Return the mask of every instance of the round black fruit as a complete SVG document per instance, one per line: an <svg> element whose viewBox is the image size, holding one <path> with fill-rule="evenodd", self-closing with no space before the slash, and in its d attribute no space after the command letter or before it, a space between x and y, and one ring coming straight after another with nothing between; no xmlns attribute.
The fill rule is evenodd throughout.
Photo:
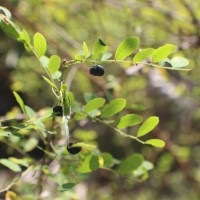
<svg viewBox="0 0 200 200"><path fill-rule="evenodd" d="M75 144L70 142L67 146L67 150L69 153L74 155L79 153L81 151L82 147L72 147L73 144Z"/></svg>
<svg viewBox="0 0 200 200"><path fill-rule="evenodd" d="M63 116L63 111L62 106L55 106L53 109L53 113L57 116Z"/></svg>
<svg viewBox="0 0 200 200"><path fill-rule="evenodd" d="M96 66L92 66L90 69L90 74L94 76L103 76L104 74L104 67L100 65L94 65Z"/></svg>

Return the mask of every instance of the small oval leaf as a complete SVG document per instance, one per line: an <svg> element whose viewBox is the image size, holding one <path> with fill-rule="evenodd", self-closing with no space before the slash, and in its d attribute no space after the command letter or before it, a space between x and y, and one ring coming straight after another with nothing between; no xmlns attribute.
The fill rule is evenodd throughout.
<svg viewBox="0 0 200 200"><path fill-rule="evenodd" d="M171 44L167 44L163 46L156 49L152 55L152 61L155 62L160 62L165 59L176 50L176 46Z"/></svg>
<svg viewBox="0 0 200 200"><path fill-rule="evenodd" d="M52 74L53 74L59 70L61 61L60 57L56 55L52 55L49 60L48 67L49 72Z"/></svg>
<svg viewBox="0 0 200 200"><path fill-rule="evenodd" d="M140 127L137 133L137 137L140 137L145 135L155 128L158 124L159 122L159 118L155 116L153 116L149 117L147 120L146 119L143 123Z"/></svg>
<svg viewBox="0 0 200 200"><path fill-rule="evenodd" d="M121 60L129 56L130 55L138 48L139 44L139 38L137 37L130 37L132 38L128 38L122 41L117 48L115 54L115 59L117 60Z"/></svg>
<svg viewBox="0 0 200 200"><path fill-rule="evenodd" d="M173 59L172 57L171 63L173 67L177 68L181 67L185 67L189 65L189 63L188 59L181 57L174 57Z"/></svg>
<svg viewBox="0 0 200 200"><path fill-rule="evenodd" d="M77 168L77 172L80 173L88 173L97 169L100 167L99 158L99 156L93 155L88 155L81 165Z"/></svg>
<svg viewBox="0 0 200 200"><path fill-rule="evenodd" d="M121 111L126 105L126 100L122 98L117 98L113 100L110 103L104 107L101 114L101 117L104 118L110 117Z"/></svg>
<svg viewBox="0 0 200 200"><path fill-rule="evenodd" d="M42 57L45 53L47 48L46 40L44 36L40 33L37 32L34 36L34 39L33 40L35 52L38 58Z"/></svg>
<svg viewBox="0 0 200 200"><path fill-rule="evenodd" d="M21 172L21 167L19 165L8 159L0 159L0 164L4 165L6 167L15 172Z"/></svg>
<svg viewBox="0 0 200 200"><path fill-rule="evenodd" d="M149 144L155 147L163 148L165 146L165 142L163 140L157 139L149 139L151 140L147 140L145 143L145 144Z"/></svg>
<svg viewBox="0 0 200 200"><path fill-rule="evenodd" d="M105 152L101 154L101 158L102 156L104 163L103 161L103 166L106 167L111 167L114 163L114 159L112 155L106 152Z"/></svg>
<svg viewBox="0 0 200 200"><path fill-rule="evenodd" d="M127 174L131 173L132 172L141 166L144 160L143 156L140 154L134 154L128 157L123 160L122 161L117 171L120 173Z"/></svg>
<svg viewBox="0 0 200 200"><path fill-rule="evenodd" d="M59 189L59 191L63 192L68 190L72 188L77 184L75 183L65 183L61 185Z"/></svg>
<svg viewBox="0 0 200 200"><path fill-rule="evenodd" d="M86 104L85 109L84 111L88 113L89 112L94 111L92 110L96 110L104 105L105 101L105 99L103 98L97 98L93 99Z"/></svg>
<svg viewBox="0 0 200 200"><path fill-rule="evenodd" d="M117 129L118 128L122 129L130 126L134 126L141 123L143 119L141 116L134 114L128 114L124 116L118 121L117 125Z"/></svg>
<svg viewBox="0 0 200 200"><path fill-rule="evenodd" d="M133 59L133 62L140 62L148 58L152 55L155 50L156 49L150 48L145 48L147 49L143 49L136 54Z"/></svg>

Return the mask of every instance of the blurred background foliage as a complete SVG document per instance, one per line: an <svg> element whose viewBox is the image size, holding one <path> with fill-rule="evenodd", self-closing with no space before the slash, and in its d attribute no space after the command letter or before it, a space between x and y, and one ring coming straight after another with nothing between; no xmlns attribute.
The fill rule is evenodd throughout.
<svg viewBox="0 0 200 200"><path fill-rule="evenodd" d="M162 150L142 145L128 139L122 138L109 129L93 123L80 124L77 128L73 126L72 134L75 138L82 139L81 130L90 130L90 139L97 143L101 151L108 151L116 158L120 159L134 152L143 154L145 158L153 163L155 168L151 171L147 180L143 182L137 182L129 176L120 176L100 170L93 173L87 182L77 185L74 190L62 194L54 199L89 199L109 200L120 199L127 200L131 199L140 200L177 200L200 199L200 112L199 103L200 91L199 87L200 61L200 2L189 0L123 0L89 0L85 1L79 0L1 0L0 5L9 9L13 15L13 19L19 26L26 29L32 37L35 32L40 32L46 37L48 44L48 54L56 54L67 59L72 59L82 46L82 42L86 41L91 50L96 39L100 38L107 43L111 51L115 50L120 41L127 37L138 36L141 41L141 47L157 47L169 43L177 45L179 50L178 54L187 57L190 61L191 71L187 72L168 71L164 69L156 69L142 66L132 67L121 64L109 64L105 65L106 73L103 78L93 78L88 73L88 66L82 65L69 69L66 81L73 92L77 101L85 102L84 98L90 93L102 96L110 93L116 97L122 97L135 106L131 108L134 112L144 116L157 115L160 119L159 126L152 134L166 141L166 147ZM52 108L55 104L51 89L47 89L47 85L42 78L43 70L35 57L25 51L23 45L10 38L0 30L0 116L15 116L20 111L11 91L17 91L23 98L26 104L35 110L40 111L45 108ZM6 146L1 143L0 158L9 154L9 148L1 149ZM0 174L2 181L10 175L1 170ZM26 187L18 186L25 193L30 190L28 182ZM31 195L27 195L27 199L31 199Z"/></svg>

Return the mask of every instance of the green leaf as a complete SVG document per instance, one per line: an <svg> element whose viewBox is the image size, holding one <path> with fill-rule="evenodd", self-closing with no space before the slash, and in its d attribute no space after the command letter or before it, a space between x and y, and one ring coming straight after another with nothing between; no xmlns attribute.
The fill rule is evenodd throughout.
<svg viewBox="0 0 200 200"><path fill-rule="evenodd" d="M78 112L80 113L75 113L74 118L76 121L79 121L88 117L87 116L85 113Z"/></svg>
<svg viewBox="0 0 200 200"><path fill-rule="evenodd" d="M112 167L114 163L114 159L112 155L106 152L105 152L101 154L101 158L102 156L104 163L103 161L103 166L106 167Z"/></svg>
<svg viewBox="0 0 200 200"><path fill-rule="evenodd" d="M157 139L149 139L151 140L147 140L145 143L145 144L149 144L155 147L163 148L165 146L165 142L163 140Z"/></svg>
<svg viewBox="0 0 200 200"><path fill-rule="evenodd" d="M99 156L92 155L88 155L81 165L77 168L77 172L80 173L88 173L95 170L99 168L100 165L99 160Z"/></svg>
<svg viewBox="0 0 200 200"><path fill-rule="evenodd" d="M36 138L32 137L33 138L29 138L24 145L24 148L25 152L28 152L34 149L38 144L38 140Z"/></svg>
<svg viewBox="0 0 200 200"><path fill-rule="evenodd" d="M104 118L110 117L121 111L126 105L126 100L122 98L117 98L113 100L110 103L104 107L101 114L101 117Z"/></svg>
<svg viewBox="0 0 200 200"><path fill-rule="evenodd" d="M90 56L89 53L88 47L86 43L87 42L83 42L83 49L84 57L87 58Z"/></svg>
<svg viewBox="0 0 200 200"><path fill-rule="evenodd" d="M8 159L0 159L0 164L4 165L6 167L15 172L21 172L21 167L19 165Z"/></svg>
<svg viewBox="0 0 200 200"><path fill-rule="evenodd" d="M69 107L70 105L70 107L73 106L74 102L74 96L72 92L68 91L66 91L66 99Z"/></svg>
<svg viewBox="0 0 200 200"><path fill-rule="evenodd" d="M34 39L33 40L35 52L38 58L43 57L41 56L45 55L46 49L47 49L47 45L45 37L40 33L37 32L34 36Z"/></svg>
<svg viewBox="0 0 200 200"><path fill-rule="evenodd" d="M158 124L159 122L159 118L155 116L151 116L151 118L150 116L147 120L146 119L140 127L137 133L137 137L141 137L141 136L145 135L155 128Z"/></svg>
<svg viewBox="0 0 200 200"><path fill-rule="evenodd" d="M134 172L132 171L138 169L142 164L144 160L143 156L140 154L134 154L128 157L123 160L122 161L117 171L120 173L127 174Z"/></svg>
<svg viewBox="0 0 200 200"><path fill-rule="evenodd" d="M76 143L71 146L76 147L81 147L85 149L92 150L96 148L96 146L94 145L83 143L82 143L78 142L80 143Z"/></svg>
<svg viewBox="0 0 200 200"><path fill-rule="evenodd" d="M95 42L94 47L92 53L92 58L95 59L100 59L103 53L107 50L108 46L100 39L99 39Z"/></svg>
<svg viewBox="0 0 200 200"><path fill-rule="evenodd" d="M73 136L77 139L81 141L85 141L86 142L95 140L97 137L97 133L93 130L89 130L77 129L73 132Z"/></svg>
<svg viewBox="0 0 200 200"><path fill-rule="evenodd" d="M36 114L34 110L30 107L26 105L25 106L26 113L29 118L36 117Z"/></svg>
<svg viewBox="0 0 200 200"><path fill-rule="evenodd" d="M49 62L49 58L46 56L42 56L42 58L41 56L39 60L42 65L45 69L48 69Z"/></svg>
<svg viewBox="0 0 200 200"><path fill-rule="evenodd" d="M24 103L20 96L19 97L18 93L14 92L13 93L17 101L20 106L20 108L21 108L23 113L26 115L26 112Z"/></svg>
<svg viewBox="0 0 200 200"><path fill-rule="evenodd" d="M20 31L21 32L19 28L16 25L16 24L11 21L7 18L4 15L2 18L0 14L0 26L6 34L15 39L18 39L20 35Z"/></svg>
<svg viewBox="0 0 200 200"><path fill-rule="evenodd" d="M68 190L72 188L77 184L75 183L65 183L61 185L59 189L60 192L63 192Z"/></svg>
<svg viewBox="0 0 200 200"><path fill-rule="evenodd" d="M31 44L30 36L29 35L25 29L22 29L24 30L20 32L18 41L23 42L24 46L25 47L27 51L31 51L32 50L31 47L32 47Z"/></svg>
<svg viewBox="0 0 200 200"><path fill-rule="evenodd" d="M57 88L55 84L50 80L44 76L42 76L43 78L48 84L56 89Z"/></svg>
<svg viewBox="0 0 200 200"><path fill-rule="evenodd" d="M154 165L150 162L145 160L142 164L141 168L142 167L144 167L147 171L148 169L148 171L153 169L154 167Z"/></svg>
<svg viewBox="0 0 200 200"><path fill-rule="evenodd" d="M55 73L51 75L52 77L52 79L56 80L57 79L58 80L62 75L63 74L59 71L56 71Z"/></svg>
<svg viewBox="0 0 200 200"><path fill-rule="evenodd" d="M118 128L122 129L130 126L134 126L141 123L143 119L141 116L134 114L128 114L124 116L120 118L120 119L117 124L117 128Z"/></svg>
<svg viewBox="0 0 200 200"><path fill-rule="evenodd" d="M90 111L96 110L101 107L105 104L105 99L103 98L97 98L93 99L86 104L84 111L87 113L92 112Z"/></svg>
<svg viewBox="0 0 200 200"><path fill-rule="evenodd" d="M140 62L148 58L152 55L155 50L156 49L150 48L145 48L147 49L143 49L136 54L133 59L133 63L134 61L135 63Z"/></svg>
<svg viewBox="0 0 200 200"><path fill-rule="evenodd" d="M85 60L85 56L83 51L80 51L79 53L75 55L75 60L80 61L81 61Z"/></svg>
<svg viewBox="0 0 200 200"><path fill-rule="evenodd" d="M163 46L156 49L152 55L152 61L155 62L160 62L165 59L176 50L176 46L171 44L167 44Z"/></svg>
<svg viewBox="0 0 200 200"><path fill-rule="evenodd" d="M100 110L94 110L90 112L88 112L88 115L92 118L94 118L101 115L101 114Z"/></svg>
<svg viewBox="0 0 200 200"><path fill-rule="evenodd" d="M102 56L102 59L101 60L103 61L108 59L112 57L112 53L108 52L104 52Z"/></svg>
<svg viewBox="0 0 200 200"><path fill-rule="evenodd" d="M139 46L139 42L140 42L138 37L130 37L132 38L128 38L122 41L117 48L115 54L115 59L117 60L121 60L127 57L133 53L138 47Z"/></svg>
<svg viewBox="0 0 200 200"><path fill-rule="evenodd" d="M189 65L189 63L188 59L181 57L174 57L173 59L172 57L171 63L173 67L177 68L181 67L185 67Z"/></svg>
<svg viewBox="0 0 200 200"><path fill-rule="evenodd" d="M133 172L135 176L138 176L136 177L143 175L147 173L147 171L149 171L153 169L154 167L154 166L151 162L144 160L142 164L138 169L134 170L134 172Z"/></svg>
<svg viewBox="0 0 200 200"><path fill-rule="evenodd" d="M51 74L53 74L59 70L61 61L60 57L56 55L52 55L49 60L48 69Z"/></svg>
<svg viewBox="0 0 200 200"><path fill-rule="evenodd" d="M22 166L27 167L29 166L28 160L26 158L20 159L14 157L10 157L9 160L13 162Z"/></svg>

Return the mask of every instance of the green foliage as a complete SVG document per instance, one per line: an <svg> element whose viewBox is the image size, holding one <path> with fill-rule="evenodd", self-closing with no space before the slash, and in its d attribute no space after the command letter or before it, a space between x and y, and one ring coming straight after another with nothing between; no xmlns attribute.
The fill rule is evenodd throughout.
<svg viewBox="0 0 200 200"><path fill-rule="evenodd" d="M21 172L22 171L20 166L16 163L15 163L12 161L8 159L0 159L0 164L4 165L6 167L15 172Z"/></svg>
<svg viewBox="0 0 200 200"><path fill-rule="evenodd" d="M88 58L90 55L87 44L85 43L87 42L83 42L83 50L85 58Z"/></svg>
<svg viewBox="0 0 200 200"><path fill-rule="evenodd" d="M6 18L2 13L0 16L0 25L2 30L7 34L18 41L23 43L27 51L31 51L43 68L42 72L37 69L44 80L52 90L54 104L60 106L63 110L62 116L58 117L52 112L52 108L47 108L40 111L34 111L31 107L27 106L17 92L13 93L25 117L21 120L13 122L11 120L7 126L5 120L1 122L0 136L7 143L11 143L12 148L22 154L22 159L12 157L8 159L4 158L0 160L0 164L17 173L23 174L24 170L21 166L32 169L34 173L38 171L53 180L58 186L59 191L64 192L73 189L75 185L87 178L89 174L102 169L120 174L127 175L135 180L145 180L148 176L148 171L153 169L153 164L145 159L142 154L136 153L126 156L122 160L114 158L109 152L101 152L98 148L97 139L98 133L107 134L103 127L108 127L110 132L115 132L124 138L127 137L143 145L148 149L154 147L163 148L166 142L161 139L152 139L150 132L159 124L159 118L155 116L151 116L143 122L143 117L137 114L132 114L138 112L140 105L132 105L132 96L128 99L124 98L123 93L118 93L116 88L122 88L123 82L118 83L118 76L115 71L117 67L122 65L121 69L131 66L137 67L137 64L141 64L147 67L155 67L163 70L167 69L178 70L188 70L189 61L185 57L178 56L168 57L176 50L176 46L171 44L167 44L156 49L152 48L146 48L136 51L144 41L134 36L123 39L116 48L108 52L108 45L104 43L101 39L97 39L93 45L84 41L78 54L74 54L74 51L61 62L61 55L56 55L55 51L47 51L47 44L46 40L51 41L46 34L36 33L31 37L25 29L21 31L15 23L10 20L10 14L8 10L0 7L5 12ZM79 87L85 84L88 78L96 83L102 89L98 93L86 96L86 104L81 102L81 98L85 95L79 93ZM87 73L88 67L84 65L98 65L106 65L105 69L109 73L106 79L100 77L90 78ZM39 163L37 159L31 159L27 161L26 156L36 149L45 154ZM76 155L71 155L65 147L74 140L79 142L73 142L73 147L82 147L81 152ZM136 92L143 89L141 82L133 82ZM90 130L92 121L101 125L101 129ZM58 171L54 172L50 167L59 161ZM76 46L74 41L61 32L61 35ZM149 139L146 141L139 139L149 133ZM130 93L134 93L132 84L130 84ZM34 67L31 72L35 72L37 64L34 63ZM126 80L124 80L125 84L123 90L127 89ZM101 83L103 79L106 83L103 87ZM134 94L134 98L138 99L137 94ZM134 151L131 147L127 152ZM90 124L85 130L85 124ZM93 88L86 88L91 92ZM148 70L144 70L143 73L148 73ZM77 77L73 74L77 71ZM78 82L78 87L74 83ZM40 143L44 143L44 148ZM69 60L70 57L75 59ZM43 94L41 92L38 97ZM40 101L39 97L36 101Z"/></svg>
<svg viewBox="0 0 200 200"><path fill-rule="evenodd" d="M75 183L65 183L61 185L59 189L61 192L64 192L72 188L77 184Z"/></svg>
<svg viewBox="0 0 200 200"><path fill-rule="evenodd" d="M139 154L134 154L124 159L120 165L118 171L119 173L128 174L140 167L144 160L143 156Z"/></svg>
<svg viewBox="0 0 200 200"><path fill-rule="evenodd" d="M47 49L47 45L45 37L40 33L35 33L33 40L34 48L35 52L37 57L39 58L45 55L45 53Z"/></svg>
<svg viewBox="0 0 200 200"><path fill-rule="evenodd" d="M151 116L153 117L150 117L144 121L142 125L140 127L137 133L137 137L139 137L143 136L147 134L151 131L157 126L159 122L159 118L155 116Z"/></svg>
<svg viewBox="0 0 200 200"><path fill-rule="evenodd" d="M141 123L143 119L141 116L134 114L126 114L128 115L124 116L121 118L120 119L117 124L117 128L121 128L121 129L125 128L129 126L134 126Z"/></svg>
<svg viewBox="0 0 200 200"><path fill-rule="evenodd" d="M148 140L144 143L148 144L153 145L151 146L163 148L165 146L165 142L163 140L157 139L152 139Z"/></svg>
<svg viewBox="0 0 200 200"><path fill-rule="evenodd" d="M139 38L135 37L131 37L133 38L128 38L122 41L117 48L115 54L115 58L116 60L120 60L124 59L133 53L139 46L139 40L140 42Z"/></svg>
<svg viewBox="0 0 200 200"><path fill-rule="evenodd" d="M53 74L57 72L58 71L60 67L61 61L60 57L56 55L52 55L49 60L48 69L51 74Z"/></svg>
<svg viewBox="0 0 200 200"><path fill-rule="evenodd" d="M152 61L155 62L160 62L165 59L176 50L176 46L171 44L167 44L163 46L158 48L153 52L152 57Z"/></svg>
<svg viewBox="0 0 200 200"><path fill-rule="evenodd" d="M133 62L140 62L148 58L154 53L155 49L151 48L145 48L147 49L143 49L136 54L133 58Z"/></svg>
<svg viewBox="0 0 200 200"><path fill-rule="evenodd" d="M175 57L171 59L171 63L173 67L177 68L181 67L185 67L189 65L189 61L185 58L181 57Z"/></svg>
<svg viewBox="0 0 200 200"><path fill-rule="evenodd" d="M24 114L26 114L26 111L24 103L20 96L15 92L13 92L14 96L15 96L16 100L20 106Z"/></svg>
<svg viewBox="0 0 200 200"><path fill-rule="evenodd" d="M88 155L85 159L83 163L82 162L78 168L77 167L77 172L80 173L88 173L93 171L99 168L100 166L100 161L101 157L94 155Z"/></svg>
<svg viewBox="0 0 200 200"><path fill-rule="evenodd" d="M103 108L101 115L102 118L107 118L112 116L116 114L125 108L126 104L126 100L121 98L117 98L113 100L107 105Z"/></svg>
<svg viewBox="0 0 200 200"><path fill-rule="evenodd" d="M91 112L92 111L96 110L103 106L105 103L105 99L103 98L97 98L93 99L86 104L84 111L87 113Z"/></svg>
<svg viewBox="0 0 200 200"><path fill-rule="evenodd" d="M42 76L43 78L48 84L56 89L57 88L55 84L50 80L46 77L44 76Z"/></svg>

